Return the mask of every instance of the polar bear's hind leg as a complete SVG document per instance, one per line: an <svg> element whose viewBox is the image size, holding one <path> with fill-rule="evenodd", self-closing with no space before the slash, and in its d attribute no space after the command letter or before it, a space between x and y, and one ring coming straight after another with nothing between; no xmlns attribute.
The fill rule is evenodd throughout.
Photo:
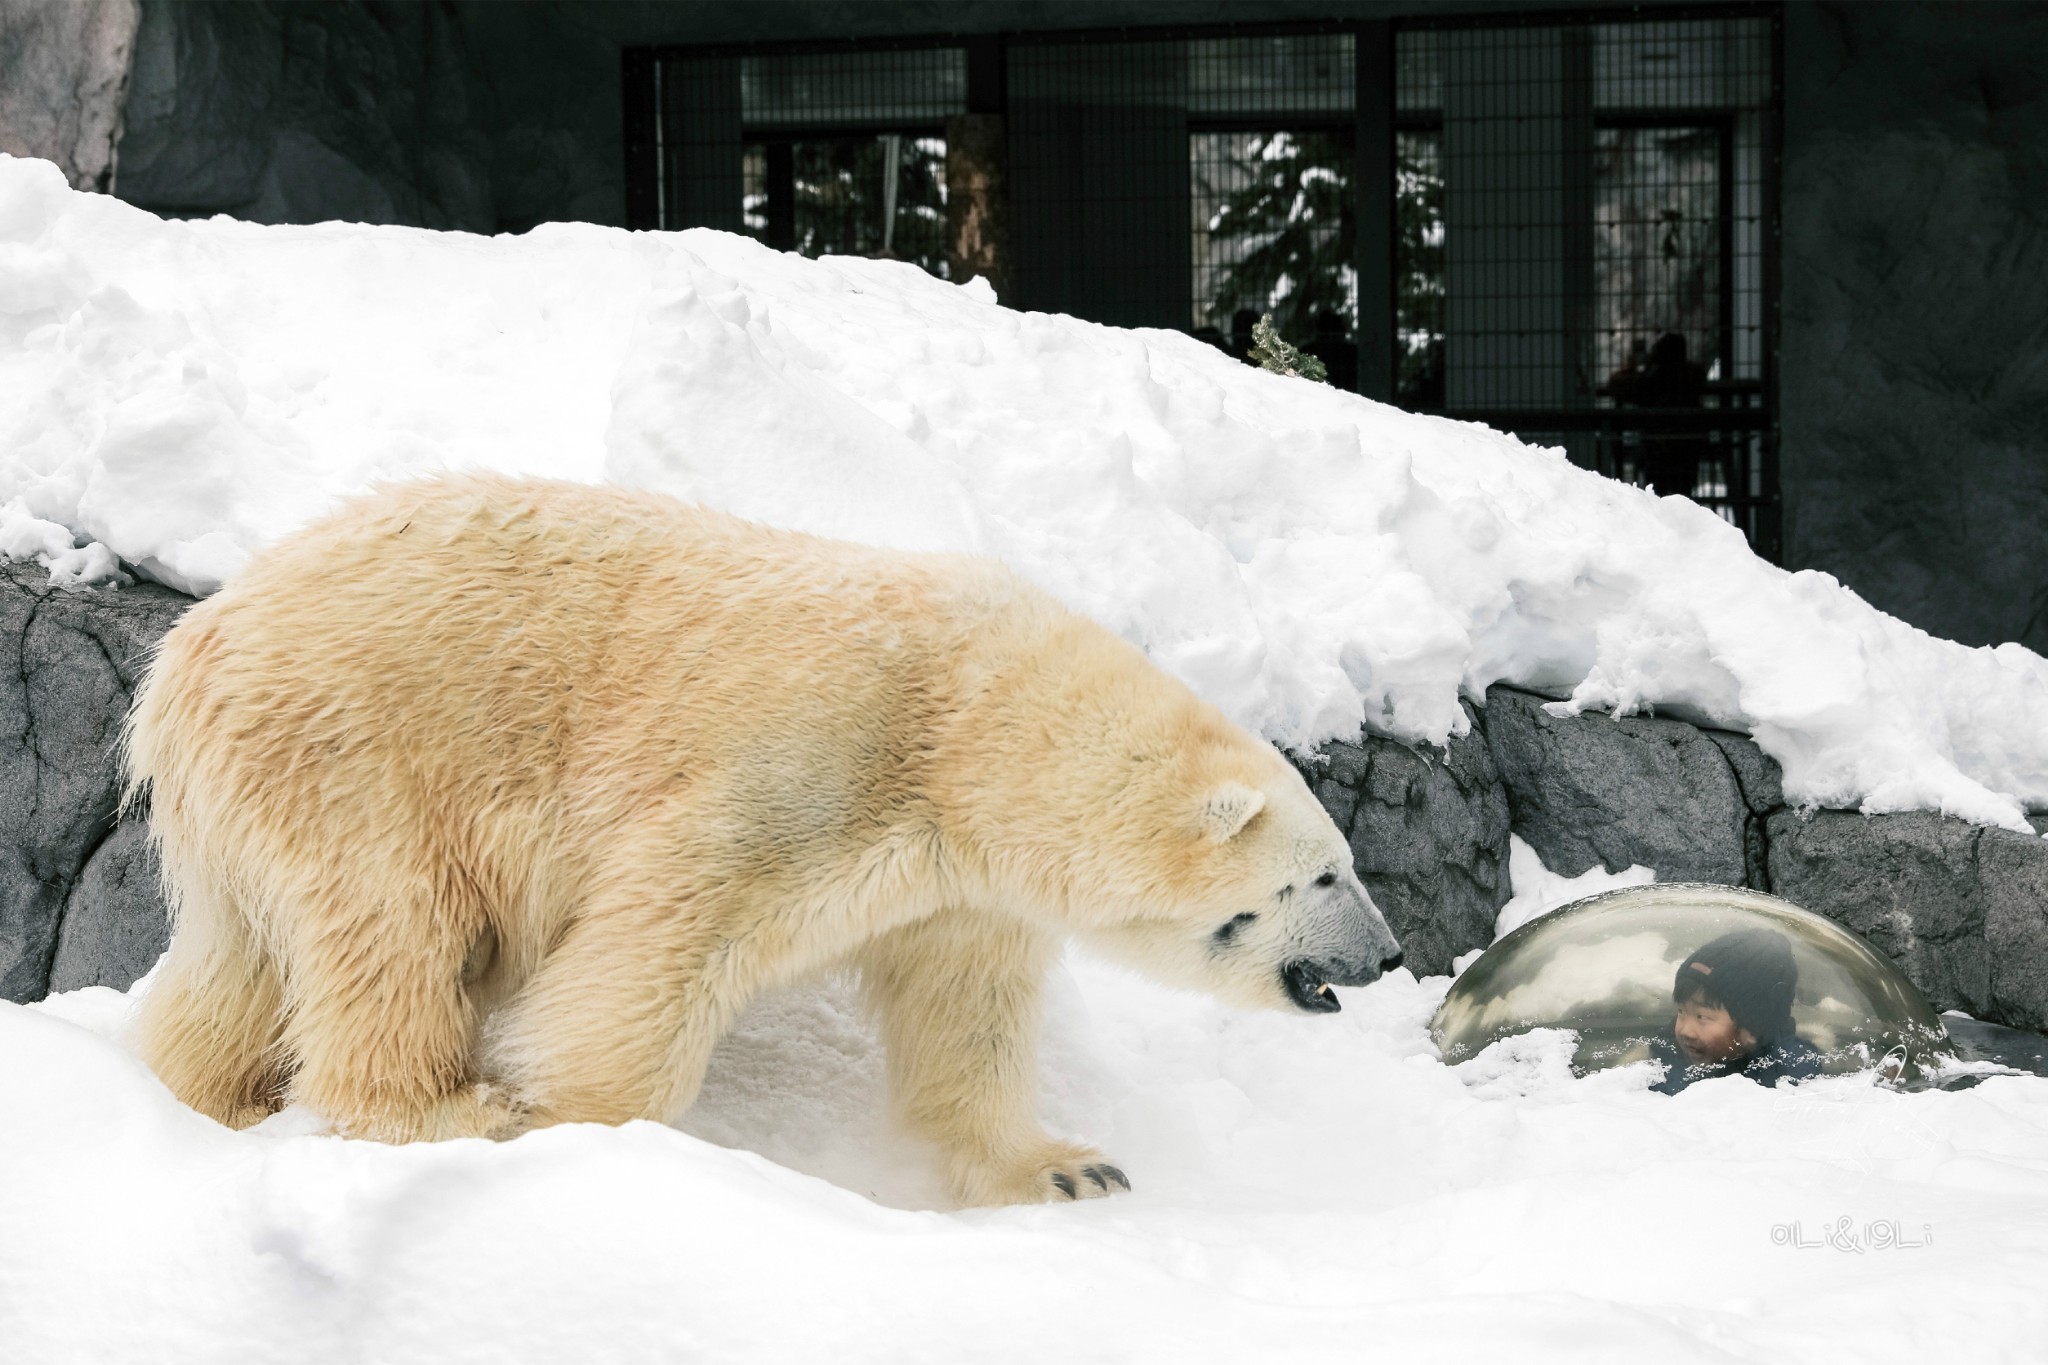
<svg viewBox="0 0 2048 1365"><path fill-rule="evenodd" d="M467 878L452 874L391 875L392 863L371 854L358 861L366 876L339 873L291 889L307 903L274 906L280 932L289 937L290 968L284 1045L297 1068L291 1093L349 1135L393 1142L510 1135L519 1125L499 1090L481 1084L474 1065L477 1017L465 978L490 919Z"/></svg>
<svg viewBox="0 0 2048 1365"><path fill-rule="evenodd" d="M274 965L232 900L217 893L196 894L188 888L179 917L179 929L141 1007L137 1026L143 1058L182 1102L232 1128L244 1128L263 1119L280 1104L287 1077L280 1045L283 1003L281 984Z"/></svg>

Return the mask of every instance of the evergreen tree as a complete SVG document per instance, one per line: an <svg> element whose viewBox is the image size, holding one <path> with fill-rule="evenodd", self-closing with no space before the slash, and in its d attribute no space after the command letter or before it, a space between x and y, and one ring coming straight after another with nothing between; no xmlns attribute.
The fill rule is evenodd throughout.
<svg viewBox="0 0 2048 1365"><path fill-rule="evenodd" d="M1278 132L1250 140L1242 164L1252 170L1252 181L1227 196L1208 225L1212 240L1248 239L1256 244L1217 277L1210 305L1213 314L1226 318L1240 306L1268 309L1280 332L1302 338L1312 335L1315 316L1326 311L1348 318L1352 313L1351 267L1355 231L1351 140L1339 134Z"/></svg>

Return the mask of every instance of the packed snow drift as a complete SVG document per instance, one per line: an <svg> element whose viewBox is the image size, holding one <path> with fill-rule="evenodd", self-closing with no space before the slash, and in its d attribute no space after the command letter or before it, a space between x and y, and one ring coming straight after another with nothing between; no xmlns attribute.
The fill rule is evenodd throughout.
<svg viewBox="0 0 2048 1365"><path fill-rule="evenodd" d="M297 1108L235 1134L179 1106L122 1041L134 993L94 989L0 1010L0 1361L537 1361L1558 1361L2023 1360L2048 1340L2048 1081L1997 1075L1968 1090L1896 1094L1853 1076L1767 1091L1740 1077L1655 1096L1650 1066L1574 1079L1569 1035L1528 1034L1448 1069L1425 1034L1448 980L1393 972L1327 1018L1238 1013L1076 957L1054 980L1041 1068L1048 1124L1103 1147L1136 1188L1101 1202L959 1212L942 1206L929 1154L888 1128L879 1045L838 977L757 1002L717 1052L704 1095L679 1125L563 1126L511 1140L388 1147L336 1138ZM2020 647L1967 651L1881 616L1824 575L1775 571L1696 505L1608 483L1514 440L1251 370L1184 337L1020 313L899 264L790 258L719 233L637 234L566 224L498 240L393 228L167 222L67 187L46 164L0 161L0 552L42 560L60 582L110 581L125 566L201 593L230 578L251 552L370 482L455 466L658 487L770 522L885 544L989 552L1128 637L1243 723L1289 746L1372 728L1437 741L1465 723L1457 701L1500 679L1572 692L1576 706L1655 707L1750 730L1785 764L1792 799L1881 810L1928 806L2019 829L2021 808L2048 804L2048 664ZM1580 891L1517 847L1504 929Z"/></svg>
<svg viewBox="0 0 2048 1365"><path fill-rule="evenodd" d="M477 1141L392 1147L325 1136L317 1118L291 1108L242 1134L186 1111L116 1042L129 999L98 988L0 1012L0 1359L47 1364L291 1359L297 1365L433 1362L1203 1362L1316 1361L1713 1362L2033 1360L2048 1332L2048 1080L1997 1076L1962 1092L1893 1093L1851 1076L1769 1091L1738 1077L1654 1095L1647 1065L1574 1079L1571 1034L1527 1034L1447 1069L1425 1033L1449 980L1393 973L1326 1017L1242 1013L1079 959L1054 979L1044 1046L1042 1109L1051 1127L1097 1143L1132 1175L1134 1191L1090 1203L944 1212L930 1155L888 1128L880 1049L843 979L760 1000L716 1053L705 1093L678 1127L563 1125L498 1145Z"/></svg>
<svg viewBox="0 0 2048 1365"><path fill-rule="evenodd" d="M1735 529L1690 501L1625 487L1488 429L1407 414L1321 385L1259 372L1177 332L1123 330L1002 308L985 285L952 286L900 262L796 258L720 232L634 233L566 223L498 239L393 227L167 222L105 197L71 191L48 163L0 158L0 549L41 557L70 582L106 574L113 558L74 553L95 543L161 581L204 594L230 577L251 552L371 482L447 467L476 467L657 488L780 525L888 545L989 552L1123 635L1241 723L1290 748L1371 729L1435 742L1466 725L1458 700L1500 680L1570 692L1573 707L1650 708L1751 732L1783 765L1790 801L1875 811L1929 808L2023 831L2023 808L2048 809L2048 661L2017 645L1966 650L1883 616L1823 573L1787 574L1755 558Z"/></svg>

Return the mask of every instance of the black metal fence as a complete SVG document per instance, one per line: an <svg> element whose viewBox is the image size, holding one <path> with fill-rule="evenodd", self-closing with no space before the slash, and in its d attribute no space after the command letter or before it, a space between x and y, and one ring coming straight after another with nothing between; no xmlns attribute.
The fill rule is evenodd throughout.
<svg viewBox="0 0 2048 1365"><path fill-rule="evenodd" d="M1565 449L1576 462L1713 505L1769 556L1778 553L1776 356L1779 22L1775 8L1740 5L1622 15L1615 12L945 38L858 45L637 50L626 55L630 217L634 227L721 227L807 254L845 253L912 260L943 277L994 276L1005 302L1119 325L1184 329L1242 356L1255 318L1270 312L1283 336L1324 359L1334 383L1413 408L1486 422Z"/></svg>

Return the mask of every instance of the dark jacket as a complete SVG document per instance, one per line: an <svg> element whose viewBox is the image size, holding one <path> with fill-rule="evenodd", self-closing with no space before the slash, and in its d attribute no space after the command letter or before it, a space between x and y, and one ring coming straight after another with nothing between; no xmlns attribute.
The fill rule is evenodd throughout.
<svg viewBox="0 0 2048 1365"><path fill-rule="evenodd" d="M1821 1073L1820 1056L1812 1046L1794 1034L1760 1046L1756 1052L1725 1064L1692 1066L1673 1036L1667 1035L1652 1043L1652 1056L1666 1066L1664 1078L1650 1089L1659 1093L1674 1094L1694 1082L1729 1075L1744 1075L1766 1087L1774 1086L1781 1078L1803 1080Z"/></svg>

